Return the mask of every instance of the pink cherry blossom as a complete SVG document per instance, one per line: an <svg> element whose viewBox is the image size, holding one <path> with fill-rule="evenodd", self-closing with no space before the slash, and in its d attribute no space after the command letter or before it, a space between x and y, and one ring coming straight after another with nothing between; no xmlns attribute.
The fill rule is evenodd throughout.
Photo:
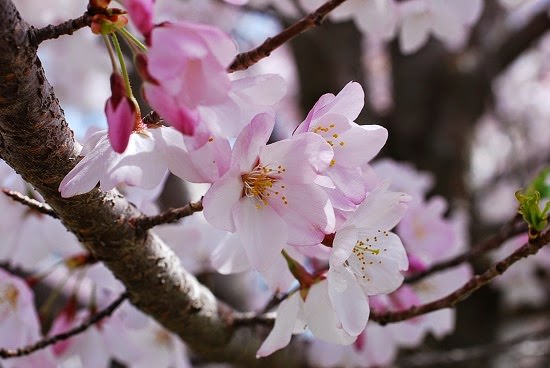
<svg viewBox="0 0 550 368"><path fill-rule="evenodd" d="M334 190L328 189L333 205L337 208L345 210L351 210L365 198L365 179L360 168L365 165L380 151L387 139L387 129L377 125L359 125L354 122L364 105L364 93L361 85L355 82L350 82L342 89L338 95L326 94L321 97L309 113L306 119L297 127L295 135L306 131L313 132L323 137L334 150L334 157L329 166L322 174L329 177L335 188Z"/></svg>
<svg viewBox="0 0 550 368"><path fill-rule="evenodd" d="M308 355L312 363L316 366L329 368L336 367L378 367L390 365L397 354L398 347L389 329L371 321L353 344L345 346L327 343L316 339L309 344L308 351Z"/></svg>
<svg viewBox="0 0 550 368"><path fill-rule="evenodd" d="M260 74L231 80L231 87L225 100L218 104L213 105L199 106L199 110L201 118L201 124L207 125L207 129L217 135L224 137L236 137L239 133L252 119L255 115L265 112L274 113L272 106L280 101L284 96L286 92L286 85L284 79L280 76L276 74Z"/></svg>
<svg viewBox="0 0 550 368"><path fill-rule="evenodd" d="M109 128L108 132L109 140L115 152L120 153L124 152L127 146L131 134L134 129L138 130L142 128L141 117L137 105L133 99L126 96L126 92L123 79L118 73L111 74L111 86L112 96L106 101L105 112Z"/></svg>
<svg viewBox="0 0 550 368"><path fill-rule="evenodd" d="M153 27L153 7L155 0L125 0L124 5L132 21L143 35L146 36L149 34Z"/></svg>
<svg viewBox="0 0 550 368"><path fill-rule="evenodd" d="M384 188L380 188L368 194L365 200L336 233L332 246L333 250L329 260L329 270L327 276L330 299L338 316L342 322L342 328L352 336L358 336L364 329L368 320L369 310L368 295L390 293L401 285L403 278L401 271L406 271L408 267L408 259L401 241L398 236L390 231L399 221L407 209L406 203L411 199L403 193L389 192Z"/></svg>
<svg viewBox="0 0 550 368"><path fill-rule="evenodd" d="M334 226L334 214L328 198L322 189L314 184L318 169L327 168L333 155L332 150L321 137L312 133L304 133L290 139L280 141L266 146L274 125L274 117L268 114L259 114L241 133L237 139L232 153L231 166L228 172L211 186L203 201L205 218L213 225L231 232L237 232L252 266L260 270L268 268L271 260L277 257L285 244L302 245L314 245L322 240L326 232L330 232Z"/></svg>
<svg viewBox="0 0 550 368"><path fill-rule="evenodd" d="M468 33L468 27L476 21L479 17L483 8L483 2L480 0L464 0L460 1L448 0L412 0L399 4L399 9L401 20L401 26L399 36L401 52L406 53L412 53L419 49L427 40L431 32L433 34L451 47L461 46L466 40Z"/></svg>
<svg viewBox="0 0 550 368"><path fill-rule="evenodd" d="M335 21L344 21L352 19L361 31L370 36L380 40L390 40L395 34L397 23L397 16L395 0L348 0L339 6L328 15ZM313 11L325 2L321 0L299 0L307 10Z"/></svg>
<svg viewBox="0 0 550 368"><path fill-rule="evenodd" d="M139 186L150 189L156 187L163 179L167 171L162 152L157 146L164 144L162 138L165 128L158 128L132 133L129 138L128 148L121 154L116 153L110 144L104 131L97 132L88 138L82 151L85 156L65 177L60 184L59 190L64 198L89 192L99 183L102 190L107 191L122 183L132 186Z"/></svg>
<svg viewBox="0 0 550 368"><path fill-rule="evenodd" d="M272 330L257 352L257 357L262 357L267 356L280 349L286 346L290 341L292 334L304 331L306 326L314 336L324 341L340 344L351 344L357 338L347 334L344 330L338 327L340 323L333 309L329 298L326 281L321 281L310 287L304 298L299 291L294 293L280 304L277 313L275 324Z"/></svg>
<svg viewBox="0 0 550 368"><path fill-rule="evenodd" d="M24 280L10 274L0 268L0 346L7 349L18 348L34 343L41 339L41 329L38 318L33 299L34 297L32 292ZM33 355L6 360L2 360L2 367L10 368L33 367L38 366L48 368L57 366L50 347L38 351Z"/></svg>
<svg viewBox="0 0 550 368"><path fill-rule="evenodd" d="M397 232L401 238L408 252L414 255L417 260L428 266L436 262L441 261L453 254L457 244L456 235L452 223L443 216L447 208L446 201L440 197L433 197L427 202L415 202L409 209L397 227Z"/></svg>
<svg viewBox="0 0 550 368"><path fill-rule="evenodd" d="M151 106L173 126L184 134L193 135L198 124L199 113L197 107L219 104L226 100L231 86L226 68L236 55L236 48L230 37L220 30L210 26L183 22L172 23L168 22L154 28L151 33L151 44L147 56L147 68L149 79L144 86L145 95Z"/></svg>
<svg viewBox="0 0 550 368"><path fill-rule="evenodd" d="M417 170L410 164L403 162L398 162L385 158L376 161L372 163L372 167L380 180L390 180L390 186L392 190L401 191L406 193L412 196L413 200L421 200L434 185L434 176L427 172L421 172Z"/></svg>

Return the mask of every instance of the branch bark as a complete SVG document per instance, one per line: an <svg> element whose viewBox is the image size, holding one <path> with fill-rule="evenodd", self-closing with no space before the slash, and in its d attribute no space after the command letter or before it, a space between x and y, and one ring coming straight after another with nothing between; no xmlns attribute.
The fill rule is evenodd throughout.
<svg viewBox="0 0 550 368"><path fill-rule="evenodd" d="M238 54L233 62L228 68L228 72L233 72L246 69L255 64L262 59L269 56L274 50L306 30L313 28L320 25L328 13L347 0L332 0L325 3L314 12L309 14L301 19L297 22L291 25L278 34L265 40L261 45L251 51Z"/></svg>
<svg viewBox="0 0 550 368"><path fill-rule="evenodd" d="M0 156L39 191L67 228L74 233L95 258L103 262L126 287L130 302L180 337L193 350L209 359L253 366L276 364L288 366L299 366L303 364L304 355L303 350L292 348L261 361L255 360L255 352L267 332L266 328L251 326L233 328L232 310L217 301L210 291L182 268L176 255L155 234L135 228L128 220L143 215L116 191L103 192L96 188L88 193L70 198L61 198L58 188L60 182L79 160L80 146L75 142L53 90L46 78L36 51L36 45L30 38L29 26L20 16L11 0L0 0Z"/></svg>

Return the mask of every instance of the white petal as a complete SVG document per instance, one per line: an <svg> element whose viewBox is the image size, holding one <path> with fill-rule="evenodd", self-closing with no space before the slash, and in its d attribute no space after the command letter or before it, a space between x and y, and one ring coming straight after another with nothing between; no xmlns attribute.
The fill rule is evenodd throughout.
<svg viewBox="0 0 550 368"><path fill-rule="evenodd" d="M257 358L267 356L280 349L288 345L290 341L302 302L299 293L296 293L281 303L278 309L275 324L272 330L260 347L256 354Z"/></svg>
<svg viewBox="0 0 550 368"><path fill-rule="evenodd" d="M354 275L346 269L342 267L330 269L327 276L329 296L336 313L342 324L342 328L351 336L357 336L365 329L368 319L370 310L367 297L362 289L359 285ZM345 287L341 289L341 283L345 283Z"/></svg>
<svg viewBox="0 0 550 368"><path fill-rule="evenodd" d="M260 205L256 199L244 197L240 201L234 208L234 217L237 233L240 238L251 265L258 270L261 271L269 269L273 258L279 256L282 249L287 242L287 225L275 211L270 206Z"/></svg>
<svg viewBox="0 0 550 368"><path fill-rule="evenodd" d="M428 40L430 25L430 16L426 13L421 13L419 14L413 14L402 19L402 25L399 34L400 48L402 53L409 54L418 50Z"/></svg>
<svg viewBox="0 0 550 368"><path fill-rule="evenodd" d="M326 280L313 285L310 289L304 304L304 315L308 324L308 328L310 329L314 336L324 341L344 345L348 345L352 343L356 340L356 336L351 336L343 330L330 301L328 293L328 286Z"/></svg>

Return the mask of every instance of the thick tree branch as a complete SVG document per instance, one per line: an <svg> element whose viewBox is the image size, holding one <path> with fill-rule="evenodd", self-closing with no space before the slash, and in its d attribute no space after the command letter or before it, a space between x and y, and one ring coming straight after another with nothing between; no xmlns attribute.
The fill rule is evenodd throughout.
<svg viewBox="0 0 550 368"><path fill-rule="evenodd" d="M11 190L7 189L2 189L2 192L13 200L22 204L30 208L43 214L49 215L54 218L59 218L55 212L47 203L43 203L22 194L16 191Z"/></svg>
<svg viewBox="0 0 550 368"><path fill-rule="evenodd" d="M168 246L152 233L136 229L128 220L142 215L138 210L115 191L105 193L96 188L88 193L70 198L62 198L57 190L60 182L79 160L78 149L52 88L46 79L36 52L36 46L29 37L29 25L23 21L10 0L0 0L0 156L28 182L33 185L57 214L66 227L73 232L94 257L105 264L125 286L133 304L185 341L192 350L209 358L249 366L276 364L287 366L302 366L305 358L304 351L291 348L260 361L255 360L255 353L267 331L264 327L248 327L234 328L230 309L216 300L210 291L183 269L178 258Z"/></svg>
<svg viewBox="0 0 550 368"><path fill-rule="evenodd" d="M496 234L478 244L467 251L457 256L433 265L426 270L418 272L404 279L406 283L413 283L433 274L459 265L465 262L468 262L491 250L493 250L499 247L507 240L522 233L526 233L528 229L526 224L518 214Z"/></svg>
<svg viewBox="0 0 550 368"><path fill-rule="evenodd" d="M323 21L325 16L331 11L346 0L332 0L325 3L314 12L309 14L290 26L286 28L278 34L265 40L260 46L250 51L239 54L228 68L228 72L233 72L246 69L253 65L262 59L269 56L274 50L301 33L320 25Z"/></svg>
<svg viewBox="0 0 550 368"><path fill-rule="evenodd" d="M85 331L93 325L99 322L106 317L110 316L128 297L128 293L123 293L117 298L111 304L104 309L90 317L90 318L83 323L67 331L41 340L33 344L23 347L15 349L0 349L0 357L5 359L28 355L36 351L70 338Z"/></svg>
<svg viewBox="0 0 550 368"><path fill-rule="evenodd" d="M435 301L418 306L414 306L408 309L401 311L381 313L372 312L369 318L374 321L384 324L398 322L441 309L453 307L457 304L471 295L472 293L488 283L492 280L506 271L511 265L524 258L535 253L550 242L550 230L549 230L520 248L499 262L498 262L481 274L474 276L460 288L448 295Z"/></svg>

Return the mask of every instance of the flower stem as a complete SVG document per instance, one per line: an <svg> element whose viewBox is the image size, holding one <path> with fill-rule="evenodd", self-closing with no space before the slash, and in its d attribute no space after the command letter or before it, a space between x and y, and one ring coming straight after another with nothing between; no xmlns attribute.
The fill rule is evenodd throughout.
<svg viewBox="0 0 550 368"><path fill-rule="evenodd" d="M133 95L127 70L125 63L123 54L117 37L115 33L114 32L111 36L112 41L119 60L119 62L127 93L128 97L133 97Z"/></svg>
<svg viewBox="0 0 550 368"><path fill-rule="evenodd" d="M138 47L140 51L145 52L147 52L147 48L143 43L124 27L119 29L120 32L123 37L127 40L129 44L132 44Z"/></svg>
<svg viewBox="0 0 550 368"><path fill-rule="evenodd" d="M106 35L102 34L102 38L108 51L108 52L112 67L114 73L118 72L118 68L116 63L114 49L113 51L112 45L109 39Z"/></svg>

